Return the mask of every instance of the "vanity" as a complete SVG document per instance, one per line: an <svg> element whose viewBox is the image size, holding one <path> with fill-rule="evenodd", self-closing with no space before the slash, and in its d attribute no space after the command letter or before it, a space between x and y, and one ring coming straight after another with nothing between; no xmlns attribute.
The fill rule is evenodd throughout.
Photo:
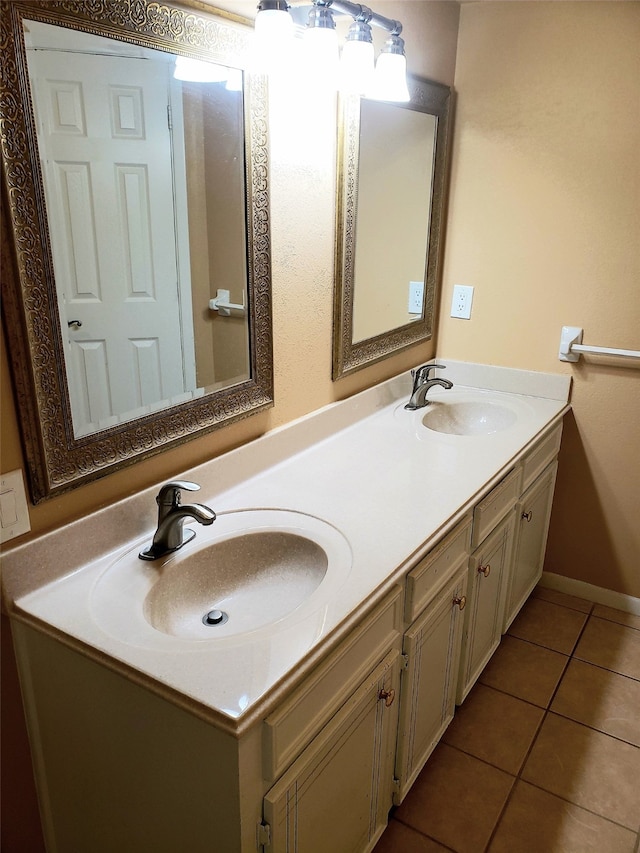
<svg viewBox="0 0 640 853"><path fill-rule="evenodd" d="M215 510L219 518L184 546L184 569L191 571L188 551L270 532L316 545L303 546L297 558L305 567L326 554L326 573L287 610L278 576L259 588L249 625L235 628L232 604L226 624L210 627L159 616L147 598L171 568L136 559L153 534L157 486L13 550L3 559L5 594L12 621L46 837L51 850L233 851L369 851L383 832L391 805L400 803L541 575L564 414L568 411L569 377L445 361L453 390L433 389L430 407L405 411L412 380L404 374L302 419L184 474L202 487L197 499Z"/></svg>

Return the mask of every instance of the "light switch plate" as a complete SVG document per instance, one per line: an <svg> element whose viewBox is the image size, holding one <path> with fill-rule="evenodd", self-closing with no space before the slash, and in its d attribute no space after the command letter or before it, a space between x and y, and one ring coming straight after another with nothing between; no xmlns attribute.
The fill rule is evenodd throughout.
<svg viewBox="0 0 640 853"><path fill-rule="evenodd" d="M8 473L0 475L0 542L5 542L22 534L30 531L30 520L23 479L22 471L19 469Z"/></svg>

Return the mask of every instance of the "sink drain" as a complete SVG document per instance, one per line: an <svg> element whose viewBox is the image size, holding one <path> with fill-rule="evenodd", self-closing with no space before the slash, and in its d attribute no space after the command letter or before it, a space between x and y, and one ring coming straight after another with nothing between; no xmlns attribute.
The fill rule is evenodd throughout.
<svg viewBox="0 0 640 853"><path fill-rule="evenodd" d="M224 624L228 621L228 614L218 609L212 609L205 614L202 618L202 622L207 626L216 626Z"/></svg>

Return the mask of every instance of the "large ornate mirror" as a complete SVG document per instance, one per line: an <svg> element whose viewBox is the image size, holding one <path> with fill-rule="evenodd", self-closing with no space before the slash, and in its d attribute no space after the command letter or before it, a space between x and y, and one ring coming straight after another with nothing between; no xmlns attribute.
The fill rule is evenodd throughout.
<svg viewBox="0 0 640 853"><path fill-rule="evenodd" d="M434 301L440 275L441 236L448 164L450 88L414 77L409 82L411 100L406 105L351 97L341 103L341 131L339 141L333 348L333 379L338 378L386 357L392 353L432 336Z"/></svg>
<svg viewBox="0 0 640 853"><path fill-rule="evenodd" d="M273 394L267 148L266 80L247 71L251 29L236 16L136 0L17 2L2 5L2 124L3 198L11 237L3 248L3 312L34 502L98 477L110 470L271 405Z"/></svg>

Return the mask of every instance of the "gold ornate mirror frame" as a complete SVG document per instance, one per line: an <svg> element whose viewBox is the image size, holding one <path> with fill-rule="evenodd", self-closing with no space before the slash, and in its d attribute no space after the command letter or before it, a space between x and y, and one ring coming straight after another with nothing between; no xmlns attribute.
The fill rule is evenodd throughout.
<svg viewBox="0 0 640 853"><path fill-rule="evenodd" d="M203 433L238 420L273 404L273 366L266 79L245 72L245 122L247 262L250 378L246 381L81 438L74 438L51 251L23 35L23 19L36 20L165 51L241 67L246 58L251 30L243 19L198 5L177 7L145 0L54 0L43 2L16 1L2 4L0 39L0 138L3 170L2 287L4 321L33 503L72 488Z"/></svg>
<svg viewBox="0 0 640 853"><path fill-rule="evenodd" d="M451 109L451 89L447 86L411 76L409 83L411 98L409 104L394 105L436 116L436 126L427 255L425 262L424 308L422 318L361 341L353 342L354 314L355 260L360 134L360 99L356 97L344 98L341 103L338 149L336 246L333 324L333 380L381 360L396 352L432 337L435 298L441 275L442 234L448 175Z"/></svg>

